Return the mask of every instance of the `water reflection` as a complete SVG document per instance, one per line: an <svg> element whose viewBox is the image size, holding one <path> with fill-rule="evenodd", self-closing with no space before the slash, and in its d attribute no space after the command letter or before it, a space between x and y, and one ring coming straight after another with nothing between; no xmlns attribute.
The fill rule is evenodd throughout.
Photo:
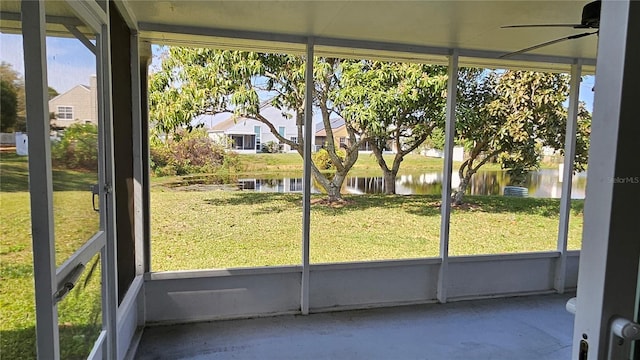
<svg viewBox="0 0 640 360"><path fill-rule="evenodd" d="M396 194L430 194L434 195L441 194L443 177L443 173L433 172L418 174L403 174L398 176L396 182ZM555 169L543 169L528 174L524 186L528 188L529 196L539 198L561 198L562 184L559 178L559 171ZM473 195L502 195L505 188L509 183L509 177L505 171L480 171L473 176L468 192ZM277 179L239 179L238 188L242 190L266 192L302 192L303 186L303 178L281 178ZM385 186L383 177L348 177L343 187L343 193L352 194L373 194L384 193ZM583 199L585 195L586 182L587 178L586 173L580 173L574 176L572 183L572 199ZM458 187L460 179L457 173L452 173L452 185L454 189ZM318 193L318 189L314 186L311 192Z"/></svg>

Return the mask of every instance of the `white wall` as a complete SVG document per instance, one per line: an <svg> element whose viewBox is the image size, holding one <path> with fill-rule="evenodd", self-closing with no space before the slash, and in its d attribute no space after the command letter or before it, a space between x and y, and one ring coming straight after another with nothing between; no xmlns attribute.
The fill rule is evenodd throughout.
<svg viewBox="0 0 640 360"><path fill-rule="evenodd" d="M147 274L145 285L147 323L165 323L259 316L300 312L300 299L302 270L300 266L171 272ZM309 296L310 312L316 312L418 303L437 302L438 276L441 260L437 258L331 264L310 265ZM559 256L558 252L493 255L468 257L450 257L445 281L449 301L523 295L554 292L554 273ZM568 256L567 277L567 289L576 289L578 252L570 252Z"/></svg>
<svg viewBox="0 0 640 360"><path fill-rule="evenodd" d="M457 161L461 162L464 161L464 148L460 146L454 146L453 151L452 157L453 161Z"/></svg>
<svg viewBox="0 0 640 360"><path fill-rule="evenodd" d="M237 135L255 135L255 126L260 126L260 139L261 145L271 141L278 143L280 142L275 135L270 131L268 125L256 120L244 118L239 118L236 122L224 130L224 132L227 136L232 134ZM279 127L284 126L285 130L284 134L285 138L290 139L293 137L298 137L296 121L293 113L289 112L290 117L282 115L282 111L272 107L268 107L261 109L261 114L270 121L278 132ZM222 122L228 119L219 118L218 121ZM285 151L290 151L289 147L285 145Z"/></svg>
<svg viewBox="0 0 640 360"><path fill-rule="evenodd" d="M436 298L437 277L440 263L440 259L417 260L340 264L312 265L310 273L310 307L312 311L322 311L335 309L356 308L373 306L412 303L433 302Z"/></svg>
<svg viewBox="0 0 640 360"><path fill-rule="evenodd" d="M12 146L16 144L16 142L15 133L0 133L0 144L4 145L8 145Z"/></svg>
<svg viewBox="0 0 640 360"><path fill-rule="evenodd" d="M145 284L147 322L175 322L244 317L281 313L294 312L299 309L301 270L297 267L276 267L259 269L242 269L173 273L150 273Z"/></svg>
<svg viewBox="0 0 640 360"><path fill-rule="evenodd" d="M536 253L530 254L520 254L456 257L450 258L447 279L447 294L450 299L461 299L500 295L537 293L553 291L554 286L555 264L558 257L557 253Z"/></svg>
<svg viewBox="0 0 640 360"><path fill-rule="evenodd" d="M443 150L433 149L426 149L421 152L422 155L429 157L439 158L443 158L444 156L444 152Z"/></svg>

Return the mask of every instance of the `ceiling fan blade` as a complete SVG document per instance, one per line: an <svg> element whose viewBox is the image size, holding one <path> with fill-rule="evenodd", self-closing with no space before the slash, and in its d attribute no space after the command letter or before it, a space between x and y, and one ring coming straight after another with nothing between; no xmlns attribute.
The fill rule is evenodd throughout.
<svg viewBox="0 0 640 360"><path fill-rule="evenodd" d="M551 27L558 27L575 28L579 28L583 26L582 24L521 24L519 25L511 25L501 26L501 28L532 28Z"/></svg>
<svg viewBox="0 0 640 360"><path fill-rule="evenodd" d="M596 34L598 34L598 30L594 32L591 32L578 34L565 37L553 40L523 49L513 52L505 54L498 58L506 58L515 55L527 52L558 43L568 40L576 39Z"/></svg>

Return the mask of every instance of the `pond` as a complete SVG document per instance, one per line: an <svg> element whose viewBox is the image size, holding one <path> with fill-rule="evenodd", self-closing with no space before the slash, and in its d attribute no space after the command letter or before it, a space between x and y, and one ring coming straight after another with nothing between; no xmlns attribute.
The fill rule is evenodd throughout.
<svg viewBox="0 0 640 360"><path fill-rule="evenodd" d="M418 174L399 174L396 181L396 194L441 194L443 174L438 172L431 172ZM528 174L524 186L528 189L529 197L544 198L561 198L562 185L558 169L542 169ZM238 189L248 191L275 192L302 192L303 184L302 178L288 178L254 179L243 178L238 180ZM502 195L505 187L509 184L509 177L505 171L480 171L473 176L468 192L473 195ZM342 190L345 194L375 194L384 192L384 179L380 177L348 177ZM574 175L572 183L572 199L584 199L587 177L585 172ZM452 177L452 185L455 190L461 181L455 171ZM311 192L320 192L315 185Z"/></svg>

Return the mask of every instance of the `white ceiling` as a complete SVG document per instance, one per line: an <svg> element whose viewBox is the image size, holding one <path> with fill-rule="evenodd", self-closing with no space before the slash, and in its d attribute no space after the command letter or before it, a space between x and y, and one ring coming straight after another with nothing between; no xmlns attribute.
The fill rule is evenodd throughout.
<svg viewBox="0 0 640 360"><path fill-rule="evenodd" d="M597 48L597 36L567 41L546 47L505 60L499 59L501 55L554 39L583 32L569 28L500 29L503 25L538 23L579 23L583 6L589 1L570 1L510 0L494 1L420 0L402 1L334 0L330 1L278 0L251 1L237 0L184 0L162 1L138 0L116 0L116 4L131 14L128 20L139 28L142 39L157 43L228 47L244 49L303 52L308 36L315 39L317 53L322 55L367 56L389 59L414 60L442 63L455 48L460 54L461 64L491 67L515 67L566 71L575 59L583 59L586 73L594 71ZM66 6L54 6L55 1L46 1L48 15L65 16ZM19 13L19 1L0 1L0 11ZM6 31L11 23L5 18L1 27Z"/></svg>
<svg viewBox="0 0 640 360"><path fill-rule="evenodd" d="M342 0L326 1L275 0L271 1L150 1L132 0L126 2L140 26L143 36L157 42L173 42L188 43L190 38L199 44L207 43L207 39L193 36L199 34L246 38L258 35L263 39L290 40L295 41L311 35L330 45L348 43L348 47L389 48L389 44L402 44L390 48L396 51L404 45L409 52L447 54L452 49L460 49L460 54L492 58L547 41L582 32L569 28L502 29L503 25L529 23L579 23L583 7L588 1L483 1L429 0L395 1L388 0L376 1ZM590 64L596 63L597 36L585 38L567 41L540 49L514 59L555 60L566 62L579 58ZM225 42L209 37L214 44L221 44ZM228 41L232 45L238 41Z"/></svg>

